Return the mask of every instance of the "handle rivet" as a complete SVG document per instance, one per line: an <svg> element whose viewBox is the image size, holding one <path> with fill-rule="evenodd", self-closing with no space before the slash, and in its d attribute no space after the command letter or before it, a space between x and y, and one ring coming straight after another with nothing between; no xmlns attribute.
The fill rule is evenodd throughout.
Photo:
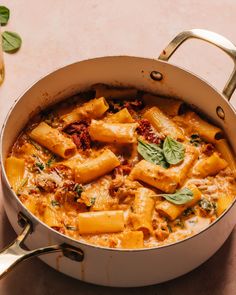
<svg viewBox="0 0 236 295"><path fill-rule="evenodd" d="M153 80L158 81L162 80L163 78L163 76L160 72L156 71L152 71L150 74L150 76Z"/></svg>
<svg viewBox="0 0 236 295"><path fill-rule="evenodd" d="M223 109L221 108L223 107L217 106L216 111L217 116L221 119L224 120L225 118L225 114Z"/></svg>

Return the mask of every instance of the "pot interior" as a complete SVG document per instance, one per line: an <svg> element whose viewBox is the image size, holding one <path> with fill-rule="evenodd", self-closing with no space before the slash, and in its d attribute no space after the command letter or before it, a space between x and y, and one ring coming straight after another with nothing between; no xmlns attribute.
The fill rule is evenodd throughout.
<svg viewBox="0 0 236 295"><path fill-rule="evenodd" d="M221 94L220 94L212 87L196 76L180 68L165 62L145 58L122 56L115 57L105 57L78 62L60 69L48 75L40 80L27 90L16 102L10 111L3 126L1 151L2 163L3 163L12 144L19 133L28 121L30 117L39 111L76 93L89 89L91 85L98 83L102 83L117 87L133 87L145 91L165 96L169 96L182 99L188 103L193 104L204 113L216 124L224 130L234 150L236 151L236 133L235 128L232 128L236 122L234 110ZM217 107L221 107L224 113L224 120L218 117L216 111ZM156 79L155 72L153 76L153 71L161 73L162 80Z"/></svg>

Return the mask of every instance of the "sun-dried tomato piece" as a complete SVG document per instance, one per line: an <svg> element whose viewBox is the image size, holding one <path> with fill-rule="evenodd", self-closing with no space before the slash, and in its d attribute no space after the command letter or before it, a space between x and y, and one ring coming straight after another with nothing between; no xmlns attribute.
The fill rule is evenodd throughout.
<svg viewBox="0 0 236 295"><path fill-rule="evenodd" d="M86 150L90 148L91 144L91 140L88 129L89 123L89 122L85 120L82 120L78 122L75 122L66 127L64 131L72 136L72 138L78 149Z"/></svg>
<svg viewBox="0 0 236 295"><path fill-rule="evenodd" d="M150 123L147 119L142 119L137 123L139 123L139 127L137 129L138 134L142 135L146 140L152 143L158 144L162 143L161 142L164 138L164 136L159 133L158 133L155 131L154 130Z"/></svg>

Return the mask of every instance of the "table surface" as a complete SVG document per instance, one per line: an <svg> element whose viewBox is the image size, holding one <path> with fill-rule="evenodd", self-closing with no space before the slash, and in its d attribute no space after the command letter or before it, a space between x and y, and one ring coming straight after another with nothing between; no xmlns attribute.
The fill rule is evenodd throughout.
<svg viewBox="0 0 236 295"><path fill-rule="evenodd" d="M151 0L69 0L43 0L39 1L19 0L2 0L1 4L9 7L11 11L11 18L8 26L1 29L16 31L22 36L23 44L21 50L14 55L4 54L6 69L6 79L0 90L0 125L14 99L18 96L35 81L47 73L67 64L97 56L116 55L128 55L150 57L157 57L161 51L175 35L184 30L195 28L202 28L218 32L236 43L235 23L236 1L232 0L190 0L167 0L163 1ZM205 295L209 294L220 295L231 295L236 293L236 230L230 237L219 251L210 259L197 269L186 275L166 283L149 287L126 289L100 287L84 283L66 276L52 269L44 264L38 259L33 259L21 265L0 282L0 295L22 294L26 295L57 294L82 294L87 295L98 294L164 294L168 295L189 294ZM200 41L192 40L182 46L171 60L171 62L191 70L201 76L221 91L232 69L232 61L218 49ZM14 238L15 234L8 221L1 201L0 204L0 248L7 244ZM230 101L236 106L236 94Z"/></svg>

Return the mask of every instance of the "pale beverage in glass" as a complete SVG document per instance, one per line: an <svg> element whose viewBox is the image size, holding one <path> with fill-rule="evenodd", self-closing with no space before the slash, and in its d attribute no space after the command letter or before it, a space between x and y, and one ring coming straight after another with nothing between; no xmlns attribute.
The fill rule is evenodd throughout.
<svg viewBox="0 0 236 295"><path fill-rule="evenodd" d="M3 57L2 44L1 31L1 27L0 30L0 86L3 81L4 77L4 68Z"/></svg>

